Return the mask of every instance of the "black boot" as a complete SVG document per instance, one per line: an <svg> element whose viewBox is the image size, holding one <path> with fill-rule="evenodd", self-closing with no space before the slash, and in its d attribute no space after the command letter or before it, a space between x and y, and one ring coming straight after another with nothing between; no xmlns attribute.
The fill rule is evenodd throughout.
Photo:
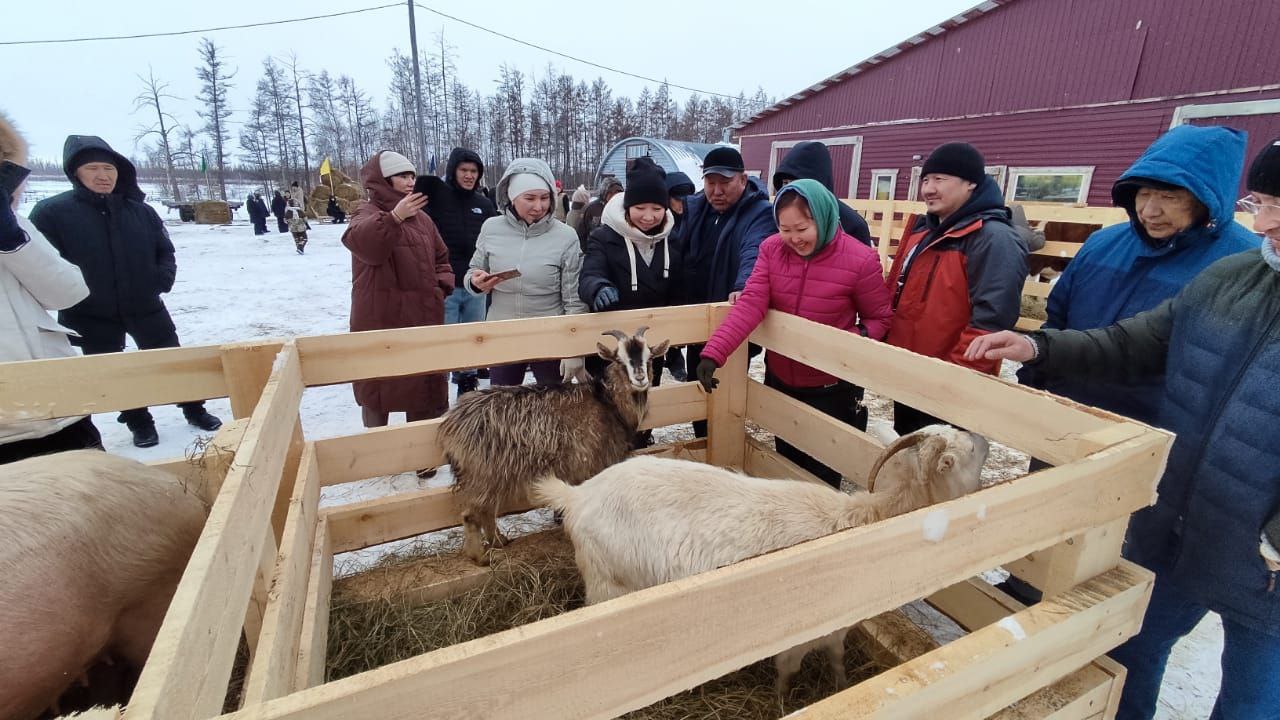
<svg viewBox="0 0 1280 720"><path fill-rule="evenodd" d="M158 434L154 425L140 425L130 427L133 443L136 447L143 448L153 447L157 445L159 441Z"/></svg>
<svg viewBox="0 0 1280 720"><path fill-rule="evenodd" d="M222 421L202 408L197 411L184 413L189 424L208 432L212 432L218 430L222 425Z"/></svg>

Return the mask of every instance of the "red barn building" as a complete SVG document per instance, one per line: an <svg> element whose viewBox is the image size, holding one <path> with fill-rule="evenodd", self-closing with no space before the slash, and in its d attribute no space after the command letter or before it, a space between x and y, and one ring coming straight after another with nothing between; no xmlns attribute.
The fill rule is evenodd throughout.
<svg viewBox="0 0 1280 720"><path fill-rule="evenodd" d="M1162 132L1179 123L1228 125L1249 132L1249 158L1280 131L1280 0L989 0L785 99L733 127L749 170L768 178L789 147L803 140L822 140L830 146L835 164L837 194L843 197L914 200L920 166L932 148L946 141L965 140L979 147L1008 199L1110 205L1110 187L1122 171Z"/></svg>

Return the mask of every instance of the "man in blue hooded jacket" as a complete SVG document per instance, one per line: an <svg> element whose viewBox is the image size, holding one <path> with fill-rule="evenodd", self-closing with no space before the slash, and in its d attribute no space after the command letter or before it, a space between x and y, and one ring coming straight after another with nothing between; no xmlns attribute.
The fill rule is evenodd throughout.
<svg viewBox="0 0 1280 720"><path fill-rule="evenodd" d="M1113 202L1127 211L1130 221L1101 229L1090 236L1058 280L1047 301L1046 329L1086 330L1104 327L1151 309L1181 291L1200 272L1220 258L1259 247L1259 239L1233 219L1236 192L1245 161L1246 133L1223 127L1176 127L1158 138L1117 181L1112 188ZM1152 376L1133 383L1071 378L1045 378L1032 366L1019 371L1020 382L1149 424L1155 424L1159 400L1163 393L1164 377Z"/></svg>

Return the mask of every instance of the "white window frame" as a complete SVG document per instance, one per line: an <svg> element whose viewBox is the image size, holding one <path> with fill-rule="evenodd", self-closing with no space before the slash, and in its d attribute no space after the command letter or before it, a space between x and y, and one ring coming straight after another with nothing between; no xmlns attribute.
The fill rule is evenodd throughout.
<svg viewBox="0 0 1280 720"><path fill-rule="evenodd" d="M890 197L887 199L891 201L896 199L896 186L898 169L873 169L870 173L870 183L868 191L868 200L876 200L875 194L877 190L879 179L887 177L890 181Z"/></svg>
<svg viewBox="0 0 1280 720"><path fill-rule="evenodd" d="M1005 190L1005 197L1007 202L1014 202L1018 179L1023 176L1040 175L1082 175L1083 179L1075 204L1085 204L1088 197L1095 166L1054 166L1052 167L1008 167L1007 172L1007 180Z"/></svg>
<svg viewBox="0 0 1280 720"><path fill-rule="evenodd" d="M829 147L844 145L854 145L849 176L849 198L857 198L859 172L861 164L862 144L863 140L862 136L845 136L830 138L806 138L782 141L776 140L771 142L768 175L768 182L772 182L773 177L777 170L778 158L778 150L793 147L801 142L810 141L818 141ZM770 193L776 190L770 187Z"/></svg>
<svg viewBox="0 0 1280 720"><path fill-rule="evenodd" d="M988 176L993 176L1001 190L1003 192L1006 186L1008 179L1008 167L1005 165L984 166L984 171Z"/></svg>
<svg viewBox="0 0 1280 720"><path fill-rule="evenodd" d="M647 156L651 156L651 146L646 142L634 142L624 145L624 162L628 162L632 160ZM642 150L641 154L632 155L632 148Z"/></svg>
<svg viewBox="0 0 1280 720"><path fill-rule="evenodd" d="M1223 117L1231 117L1253 115L1280 114L1280 99L1264 99L1266 100L1202 104L1198 105L1192 104L1180 106L1174 109L1171 121L1170 129L1186 123L1193 119Z"/></svg>
<svg viewBox="0 0 1280 720"><path fill-rule="evenodd" d="M907 191L907 202L913 202L918 201L919 188L922 176L922 166L912 166L910 173L909 185Z"/></svg>

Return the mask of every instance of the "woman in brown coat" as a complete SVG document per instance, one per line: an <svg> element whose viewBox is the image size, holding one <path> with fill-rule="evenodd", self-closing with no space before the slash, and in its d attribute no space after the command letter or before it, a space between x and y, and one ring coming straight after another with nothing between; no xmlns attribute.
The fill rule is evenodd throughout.
<svg viewBox="0 0 1280 720"><path fill-rule="evenodd" d="M444 299L456 286L446 247L431 219L421 211L427 198L413 191L416 170L402 154L381 150L362 167L360 177L369 198L359 206L341 240L352 253L353 280L350 330L357 331L444 324ZM361 407L365 427L386 426L390 412L405 412L408 422L439 417L448 407L447 374L432 374L354 382L355 399Z"/></svg>

